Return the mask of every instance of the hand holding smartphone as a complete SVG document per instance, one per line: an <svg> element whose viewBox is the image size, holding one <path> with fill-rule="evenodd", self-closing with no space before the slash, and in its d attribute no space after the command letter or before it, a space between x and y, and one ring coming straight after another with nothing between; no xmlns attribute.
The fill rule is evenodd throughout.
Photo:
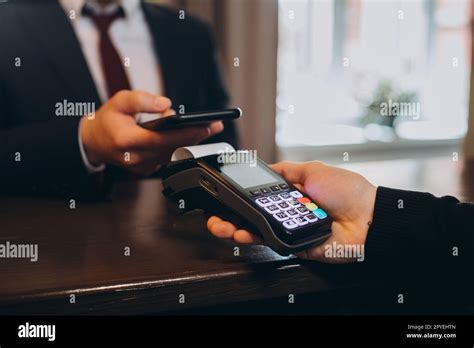
<svg viewBox="0 0 474 348"><path fill-rule="evenodd" d="M233 108L231 109L217 110L213 111L197 112L173 115L164 117L157 114L140 114L137 122L141 126L150 130L159 131L206 125L216 121L223 121L237 119L243 114L240 108Z"/></svg>

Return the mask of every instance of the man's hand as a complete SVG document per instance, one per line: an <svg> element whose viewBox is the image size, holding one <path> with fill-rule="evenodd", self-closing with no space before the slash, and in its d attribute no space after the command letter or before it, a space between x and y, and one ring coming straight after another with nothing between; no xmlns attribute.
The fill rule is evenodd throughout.
<svg viewBox="0 0 474 348"><path fill-rule="evenodd" d="M365 244L369 226L373 216L376 193L377 189L359 174L346 170L329 166L319 162L297 163L281 162L271 166L274 170L320 205L334 220L332 227L332 236L323 244L296 254L302 258L322 261L330 263L342 263L354 261L356 259L336 258L325 258L325 246L330 245L334 242L338 245L361 245ZM263 244L262 239L248 231L239 229L232 224L213 215L207 222L208 229L215 236L221 238L232 238L237 242L243 244Z"/></svg>
<svg viewBox="0 0 474 348"><path fill-rule="evenodd" d="M142 91L120 91L98 110L94 119L82 119L80 125L80 135L89 161L93 164L105 163L123 167L136 174L148 175L154 172L159 164L169 161L172 153L178 147L197 144L206 138L222 131L224 125L220 122L215 122L208 126L193 127L176 130L157 132L145 129L136 124L134 116L138 112L161 113L166 117L175 113L171 109L171 102L168 98L160 97Z"/></svg>

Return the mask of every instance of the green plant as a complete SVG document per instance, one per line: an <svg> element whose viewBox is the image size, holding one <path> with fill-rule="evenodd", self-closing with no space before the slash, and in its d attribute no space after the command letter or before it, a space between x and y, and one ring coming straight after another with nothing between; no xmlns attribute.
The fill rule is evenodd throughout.
<svg viewBox="0 0 474 348"><path fill-rule="evenodd" d="M391 116L390 117L382 116L381 109L383 104L387 105L390 100L391 104L415 102L417 98L416 92L408 91L401 91L394 87L392 81L384 79L380 81L374 91L372 98L366 102L366 106L363 111L358 121L361 126L365 126L369 124L375 124L393 127L397 114L389 112Z"/></svg>

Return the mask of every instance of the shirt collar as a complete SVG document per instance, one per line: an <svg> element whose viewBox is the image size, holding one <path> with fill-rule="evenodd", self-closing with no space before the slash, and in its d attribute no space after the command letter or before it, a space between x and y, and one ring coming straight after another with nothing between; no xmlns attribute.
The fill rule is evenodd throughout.
<svg viewBox="0 0 474 348"><path fill-rule="evenodd" d="M68 14L72 11L80 16L83 7L87 2L91 5L93 9L100 9L97 4L94 0L60 0L60 3L63 8ZM117 4L121 5L125 13L126 17L131 17L134 13L134 12L138 10L140 6L140 0L118 0ZM109 11L114 8L115 4L111 4L110 7L106 7L104 10L105 12Z"/></svg>

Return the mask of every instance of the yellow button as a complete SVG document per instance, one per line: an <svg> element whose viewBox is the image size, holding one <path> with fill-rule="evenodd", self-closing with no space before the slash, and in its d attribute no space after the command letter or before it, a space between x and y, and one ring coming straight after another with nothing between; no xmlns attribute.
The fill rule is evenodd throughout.
<svg viewBox="0 0 474 348"><path fill-rule="evenodd" d="M318 206L316 204L312 203L309 203L305 205L307 209L312 211L318 209Z"/></svg>

